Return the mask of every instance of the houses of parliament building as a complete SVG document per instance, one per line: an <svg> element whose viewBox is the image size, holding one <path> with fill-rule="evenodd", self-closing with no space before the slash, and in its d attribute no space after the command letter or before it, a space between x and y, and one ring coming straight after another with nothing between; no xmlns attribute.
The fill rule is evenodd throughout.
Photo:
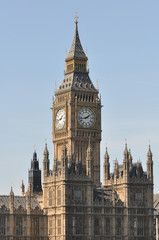
<svg viewBox="0 0 159 240"><path fill-rule="evenodd" d="M141 162L133 163L131 153L126 144L123 155L123 164L119 165L118 160L115 161L114 172L110 174L110 161L107 147L105 151L103 170L103 184L101 184L100 173L101 112L101 100L98 89L95 88L89 76L87 64L88 59L82 47L79 36L78 27L78 22L76 17L74 38L69 52L65 58L66 66L62 83L56 91L52 106L53 119L52 126L53 128L52 133L54 149L54 161L53 168L50 168L49 152L46 144L45 146L43 160L43 184L41 184L41 172L36 151L34 152L29 172L28 189L25 190L24 184L21 185L21 196L15 196L12 188L8 196L0 195L0 239L11 240L31 240L35 239L44 240L126 240L151 240L154 238L153 227L153 164L151 148L149 147L147 155L147 171L144 171Z"/></svg>

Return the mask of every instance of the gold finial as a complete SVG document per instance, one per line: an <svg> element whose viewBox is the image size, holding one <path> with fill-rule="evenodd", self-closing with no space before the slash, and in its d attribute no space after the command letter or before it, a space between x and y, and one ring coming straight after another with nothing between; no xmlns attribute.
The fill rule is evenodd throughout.
<svg viewBox="0 0 159 240"><path fill-rule="evenodd" d="M97 79L96 83L97 81L97 88L99 91L99 80Z"/></svg>
<svg viewBox="0 0 159 240"><path fill-rule="evenodd" d="M76 25L78 22L78 17L79 19L78 14L76 9L75 21Z"/></svg>
<svg viewBox="0 0 159 240"><path fill-rule="evenodd" d="M36 151L36 144L33 145L34 151Z"/></svg>

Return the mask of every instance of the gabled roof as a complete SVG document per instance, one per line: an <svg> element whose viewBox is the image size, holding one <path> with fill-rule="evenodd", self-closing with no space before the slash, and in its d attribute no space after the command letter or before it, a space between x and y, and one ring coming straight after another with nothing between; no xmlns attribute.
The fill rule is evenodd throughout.
<svg viewBox="0 0 159 240"><path fill-rule="evenodd" d="M19 196L14 196L14 209L19 209L20 207L24 210L26 210L26 197L24 196L25 197ZM9 196L7 195L2 195L4 196L0 196L0 210L3 206L4 207L9 210ZM35 197L31 197L31 209L39 208L40 210L40 206L38 201Z"/></svg>
<svg viewBox="0 0 159 240"><path fill-rule="evenodd" d="M76 59L87 60L87 57L84 51L80 41L78 30L78 22L76 22L75 32L72 44L68 54L65 59L67 61L71 60L72 59Z"/></svg>

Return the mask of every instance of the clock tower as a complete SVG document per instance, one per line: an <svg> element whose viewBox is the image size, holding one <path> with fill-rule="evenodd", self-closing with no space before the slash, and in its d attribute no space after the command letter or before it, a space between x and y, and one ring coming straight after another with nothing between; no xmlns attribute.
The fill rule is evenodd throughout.
<svg viewBox="0 0 159 240"><path fill-rule="evenodd" d="M62 150L64 143L66 147L71 160L73 162L76 164L80 163L85 168L87 164L86 162L88 145L89 145L89 138L90 138L92 150L92 159L93 167L92 165L93 172L92 177L94 182L98 187L100 184L100 152L101 130L101 101L98 96L98 90L94 86L90 78L88 69L87 64L88 59L84 51L80 41L78 30L78 22L76 16L75 27L75 31L73 41L69 52L65 59L66 65L66 69L64 73L64 77L62 82L58 89L55 92L55 98L53 101L53 105L52 109L53 113L53 132L54 154L54 160L56 165L61 165L62 154Z"/></svg>

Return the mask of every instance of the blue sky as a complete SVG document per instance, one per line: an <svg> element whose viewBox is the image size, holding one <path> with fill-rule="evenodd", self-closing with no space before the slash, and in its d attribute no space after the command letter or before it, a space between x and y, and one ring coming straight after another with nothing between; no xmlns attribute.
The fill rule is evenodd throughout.
<svg viewBox="0 0 159 240"><path fill-rule="evenodd" d="M31 0L23 1L17 0L11 1L0 1L0 112L0 183L0 194L9 194L11 184L16 194L20 193L21 179L27 186L28 171L33 152L33 147L35 143L41 168L42 168L43 152L46 138L50 153L51 167L53 163L52 124L52 114L50 109L56 81L58 86L63 79L64 69L64 58L71 45L74 32L74 17L77 9L79 17L79 34L84 49L88 52L90 76L94 84L99 80L99 88L102 98L102 127L101 160L101 172L102 174L103 159L106 143L108 147L112 171L114 166L114 161L117 157L122 164L125 138L132 152L134 163L140 159L145 171L148 146L151 142L154 164L154 172L155 192L159 192L159 178L158 174L159 162L159 46L159 2L143 0L137 1L117 0L109 1L105 0L97 1L75 1Z"/></svg>

